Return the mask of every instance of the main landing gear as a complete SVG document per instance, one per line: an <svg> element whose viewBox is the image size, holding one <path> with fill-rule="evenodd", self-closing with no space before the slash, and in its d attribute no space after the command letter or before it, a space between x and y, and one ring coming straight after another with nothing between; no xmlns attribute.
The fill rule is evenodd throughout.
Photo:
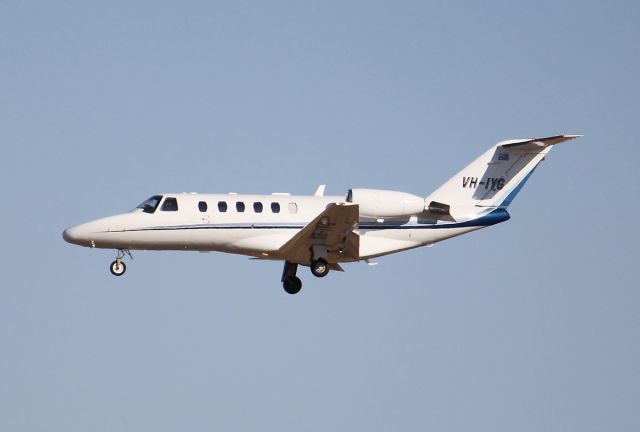
<svg viewBox="0 0 640 432"><path fill-rule="evenodd" d="M123 260L124 256L127 255L132 259L133 259L132 255L129 249L118 249L116 260L113 261L110 266L110 272L115 276L121 276L125 273L126 269L126 265Z"/></svg>
<svg viewBox="0 0 640 432"><path fill-rule="evenodd" d="M285 261L283 273L282 278L283 287L285 291L289 294L297 294L301 290L302 286L302 281L296 276L298 264L287 261Z"/></svg>
<svg viewBox="0 0 640 432"><path fill-rule="evenodd" d="M281 281L282 281L284 290L289 294L297 294L302 289L302 281L296 276L298 265L299 264L285 261L283 273ZM317 277L324 277L329 273L330 267L327 261L322 258L311 261L309 266L313 275Z"/></svg>
<svg viewBox="0 0 640 432"><path fill-rule="evenodd" d="M323 277L328 274L330 269L329 265L325 259L319 258L320 259L313 260L310 264L310 268L313 275L317 277Z"/></svg>

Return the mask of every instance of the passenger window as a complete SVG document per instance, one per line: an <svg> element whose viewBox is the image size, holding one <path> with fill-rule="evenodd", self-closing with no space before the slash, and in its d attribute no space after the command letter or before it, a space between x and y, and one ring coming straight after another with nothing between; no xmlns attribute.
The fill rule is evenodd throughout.
<svg viewBox="0 0 640 432"><path fill-rule="evenodd" d="M163 211L178 211L178 208L177 199L173 197L167 197L163 203L161 207L162 212Z"/></svg>
<svg viewBox="0 0 640 432"><path fill-rule="evenodd" d="M237 212L244 212L245 210L245 206L244 202L236 202L236 208Z"/></svg>
<svg viewBox="0 0 640 432"><path fill-rule="evenodd" d="M280 204L276 202L272 202L271 205L271 211L274 213L279 213L280 211Z"/></svg>
<svg viewBox="0 0 640 432"><path fill-rule="evenodd" d="M296 203L294 202L290 202L288 205L289 212L293 214L297 213L298 209L298 207Z"/></svg>
<svg viewBox="0 0 640 432"><path fill-rule="evenodd" d="M198 204L199 211L202 212L206 212L208 208L208 206L206 202L202 201L201 200Z"/></svg>
<svg viewBox="0 0 640 432"><path fill-rule="evenodd" d="M224 201L219 201L218 204L218 210L221 212L226 212L228 207L226 202Z"/></svg>
<svg viewBox="0 0 640 432"><path fill-rule="evenodd" d="M257 213L262 213L263 209L263 204L260 202L254 202L253 205L254 211Z"/></svg>

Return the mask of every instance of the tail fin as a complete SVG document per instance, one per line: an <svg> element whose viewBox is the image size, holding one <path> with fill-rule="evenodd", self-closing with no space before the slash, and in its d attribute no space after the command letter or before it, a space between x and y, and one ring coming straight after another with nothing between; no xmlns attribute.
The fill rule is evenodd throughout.
<svg viewBox="0 0 640 432"><path fill-rule="evenodd" d="M482 213L488 209L505 208L510 205L516 195L524 185L539 163L551 149L553 145L576 138L582 135L561 135L537 139L503 141L493 146L425 199L428 208L438 209L443 206L448 206L451 215L455 217Z"/></svg>

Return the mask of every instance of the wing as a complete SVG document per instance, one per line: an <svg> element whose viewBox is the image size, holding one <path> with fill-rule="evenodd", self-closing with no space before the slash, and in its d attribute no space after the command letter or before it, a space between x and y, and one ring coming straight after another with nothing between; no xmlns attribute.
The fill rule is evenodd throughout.
<svg viewBox="0 0 640 432"><path fill-rule="evenodd" d="M359 212L359 205L349 203L336 203L329 206L319 215L302 229L279 249L279 255L285 260L302 264L308 264L313 257L322 257L330 263L358 260L359 256L359 236L354 230L358 228Z"/></svg>

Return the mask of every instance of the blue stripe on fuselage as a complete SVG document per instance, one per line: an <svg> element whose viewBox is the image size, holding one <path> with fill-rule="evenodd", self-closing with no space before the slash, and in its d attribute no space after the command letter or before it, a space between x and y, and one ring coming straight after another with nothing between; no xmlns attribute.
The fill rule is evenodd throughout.
<svg viewBox="0 0 640 432"><path fill-rule="evenodd" d="M492 211L478 218L467 221L461 222L437 224L415 224L393 225L371 224L363 223L359 225L359 229L372 230L385 230L430 229L464 228L467 227L482 227L494 225L508 220L510 216L506 209L502 208L497 208ZM166 226L141 228L124 230L124 232L159 231L194 230L217 230L240 229L302 229L306 225L287 225L231 224L227 225L223 224L217 225L206 224L200 225Z"/></svg>
<svg viewBox="0 0 640 432"><path fill-rule="evenodd" d="M502 208L497 208L482 217L463 222L441 224L419 225L407 225L387 226L360 224L359 229L366 229L377 230L386 229L440 229L453 228L476 227L482 227L494 225L506 221L510 219L510 216L506 209Z"/></svg>

